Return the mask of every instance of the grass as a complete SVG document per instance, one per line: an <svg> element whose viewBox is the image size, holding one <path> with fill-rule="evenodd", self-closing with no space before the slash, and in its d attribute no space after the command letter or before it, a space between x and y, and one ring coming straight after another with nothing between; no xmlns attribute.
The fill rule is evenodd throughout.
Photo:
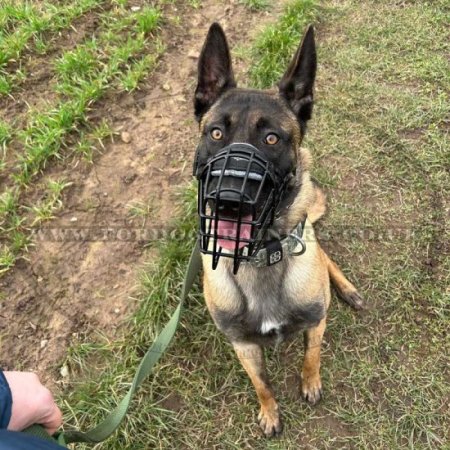
<svg viewBox="0 0 450 450"><path fill-rule="evenodd" d="M7 145L12 138L12 133L11 126L5 122L0 120L0 177L6 166L6 161Z"/></svg>
<svg viewBox="0 0 450 450"><path fill-rule="evenodd" d="M0 276L3 272L4 273L14 266L14 265L16 261L16 257L12 250L9 247L2 245L0 247Z"/></svg>
<svg viewBox="0 0 450 450"><path fill-rule="evenodd" d="M102 3L100 0L81 0L64 5L56 5L52 2L39 2L38 6L33 6L31 3L25 2L15 5L16 2L7 2L2 8L0 14L0 22L6 24L1 36L0 43L0 68L4 66L12 60L17 60L25 49L30 46L31 39L39 40L44 32L54 32L69 27L74 19L85 13L85 12ZM20 24L14 30L8 31L7 25L13 23Z"/></svg>
<svg viewBox="0 0 450 450"><path fill-rule="evenodd" d="M146 34L153 32L157 28L160 23L161 19L161 13L159 9L150 6L146 6L138 13L136 20L136 29L140 32Z"/></svg>
<svg viewBox="0 0 450 450"><path fill-rule="evenodd" d="M42 169L50 158L59 157L60 152L69 133L78 131L78 126L84 122L90 105L99 99L116 80L130 90L134 89L145 74L155 66L157 55L140 57L147 44L147 35L152 31L156 31L162 15L158 9L147 7L130 16L125 9L119 15L116 10L103 16L104 32L65 54L56 61L55 68L59 82L54 89L64 96L58 105L47 112L37 112L30 124L21 134L25 150L19 161L19 170L15 177L19 183L27 184ZM157 49L160 53L164 49L159 45Z"/></svg>
<svg viewBox="0 0 450 450"><path fill-rule="evenodd" d="M201 0L188 0L188 4L193 8L196 9L200 8L202 4Z"/></svg>
<svg viewBox="0 0 450 450"><path fill-rule="evenodd" d="M291 51L298 44L306 25L313 22L316 18L318 13L318 4L316 0L306 0L302 1L292 1L288 3L285 12L277 23L269 26L260 34L252 48L253 59L254 63L250 69L249 74L249 78L252 86L259 88L271 86L279 79L293 55Z"/></svg>
<svg viewBox="0 0 450 450"><path fill-rule="evenodd" d="M3 121L0 121L0 145L3 149L6 145L11 139L12 132L9 124Z"/></svg>
<svg viewBox="0 0 450 450"><path fill-rule="evenodd" d="M265 10L269 8L270 4L268 0L241 0L241 3L247 7L252 10L258 11L261 10Z"/></svg>
<svg viewBox="0 0 450 450"><path fill-rule="evenodd" d="M19 68L12 74L5 72L0 69L0 96L10 95L13 88L21 83L25 80L27 75L23 69Z"/></svg>
<svg viewBox="0 0 450 450"><path fill-rule="evenodd" d="M105 0L84 0L63 4L57 4L45 1L36 4L26 1L15 2L8 0L0 8L0 24L5 23L4 27L0 27L0 96L8 95L28 77L21 66L22 59L27 50L33 50L39 54L44 54L48 51L50 37L60 31L72 26L73 21L89 11L103 4ZM17 67L12 72L8 70L8 65L14 63Z"/></svg>
<svg viewBox="0 0 450 450"><path fill-rule="evenodd" d="M445 59L449 47L443 30L448 16L443 2L377 2L349 0L341 3L324 1L321 5L298 0L290 2L277 23L258 36L248 53L253 57L249 77L251 85L265 87L275 82L292 56L306 24L318 17L319 64L316 109L305 144L312 150L315 161L314 175L328 190L329 214L318 229L325 246L363 293L370 309L360 315L333 299L323 351L322 369L325 397L317 407L311 408L298 398L298 374L302 357L302 339L268 352L269 373L275 385L285 421L285 432L279 440L265 441L254 422L257 408L255 393L229 345L210 320L199 290L192 292L174 342L136 398L123 426L113 438L95 448L116 449L178 448L283 449L312 448L417 449L446 449L449 441L448 370L449 281L450 263L446 225L447 193L449 82ZM74 342L64 363L69 369L71 382L61 399L66 422L86 428L98 423L125 393L140 358L176 306L185 267L196 225L195 188L188 187L179 218L175 223L176 237L152 244L152 264L142 273L139 307L113 342L101 334ZM97 41L89 41L55 62L59 95L65 100L46 111L37 111L22 138L26 142L32 181L53 158L62 157L68 142L76 141L73 150L91 161L94 143L111 132L106 125L92 134L85 129L85 112L96 98L112 85L120 89L134 90L146 64L140 51L143 39L122 39L121 26L141 27L134 17L111 18L106 15L102 24L109 51ZM10 236L8 246L0 246L0 273L12 267L17 256L16 249L29 246L22 225L20 190L24 180L0 193L0 232ZM34 217L51 218L65 183L57 180L35 205ZM151 214L149 205L137 204L130 206L130 215L143 221ZM2 147L11 140L11 129L7 126ZM133 28L137 36L149 31ZM19 24L9 21L9 32Z"/></svg>
<svg viewBox="0 0 450 450"><path fill-rule="evenodd" d="M157 54L146 55L141 59L133 63L122 76L119 81L119 85L123 90L127 92L131 92L137 89L140 83L147 75L151 71L155 68L159 54L163 53L164 49L164 45L161 43L159 43L159 49L157 50Z"/></svg>
<svg viewBox="0 0 450 450"><path fill-rule="evenodd" d="M103 119L100 124L92 128L88 131L81 130L77 141L74 147L74 153L82 157L87 162L92 164L95 152L100 153L104 148L104 142L108 139L113 139L114 132L106 120Z"/></svg>
<svg viewBox="0 0 450 450"><path fill-rule="evenodd" d="M347 263L353 278L360 280L373 309L357 323L350 311L332 309L328 338L334 348L329 369L340 374L345 385L333 392L333 403L326 408L340 424L349 427L349 433L334 437L335 444L369 448L445 448L448 437L444 424L447 420L443 399L448 388L444 355L448 353L448 342L443 344L440 337L448 325L448 294L445 289L449 276L443 225L445 198L443 178L449 146L444 124L449 111L447 93L449 78L442 75L443 58L448 44L441 34L445 14L441 4L411 4L403 9L382 1L377 8L368 1L362 7L352 1L344 7L329 12L323 18L329 38L320 46L319 61L323 61L319 77L320 92L316 115L307 142L322 167L315 175L322 183L333 188L326 228L341 224L374 230L386 236L391 232L399 232L400 239L384 239L372 241L344 240L341 244L329 243L332 253ZM354 352L354 344L342 338L342 328L354 343L363 344L361 350ZM406 32L412 24L417 24L414 37ZM401 236L403 230L414 231L414 237ZM327 424L318 422L321 433L326 433ZM338 29L338 42L333 41Z"/></svg>
<svg viewBox="0 0 450 450"><path fill-rule="evenodd" d="M141 228L145 227L145 225L149 217L155 212L154 199L152 199L145 202L134 202L128 205L127 205L129 217L135 219L142 219Z"/></svg>
<svg viewBox="0 0 450 450"><path fill-rule="evenodd" d="M47 194L44 199L33 206L29 207L24 207L33 213L34 220L31 224L32 227L37 225L44 221L54 218L53 214L62 207L61 195L63 190L70 186L72 183L61 180L50 180L47 185L48 196Z"/></svg>
<svg viewBox="0 0 450 450"><path fill-rule="evenodd" d="M92 163L94 149L106 138L112 136L112 131L104 121L97 125L89 123L88 115L93 105L107 92L120 90L130 92L138 88L140 83L156 66L159 56L165 51L164 44L155 37L162 22L162 12L157 6L146 6L130 13L127 2L114 2L109 10L98 15L101 23L95 36L77 45L75 49L66 51L53 62L56 79L53 90L58 100L29 112L26 126L15 133L16 137L14 144L22 148L23 152L15 152L15 161L6 164L6 146L12 139L11 127L0 121L0 173L9 174L9 187L15 194L15 210L4 214L0 219L7 224L0 231L0 238L6 256L0 260L0 268L3 272L12 267L11 256L19 257L20 250L27 250L26 241L13 237L26 233L27 229L53 217L54 211L61 206L53 194L54 184L44 188L49 197L37 205L21 204L20 195L30 184L55 159L63 160L69 155L80 155ZM40 4L43 11L42 20L48 21L59 11L58 19L52 26L52 30L60 29L64 25L69 26L71 20L101 2L91 0L84 0L75 4L59 5ZM9 42L10 37L17 34L30 37L30 26L37 33L36 20L29 18L2 41ZM8 47L10 58L3 48L3 60L5 64L12 58L12 49ZM41 17L34 9L28 9L23 13ZM51 12L50 17L44 10L48 7ZM42 26L38 31L42 32L48 28ZM2 88L2 78L0 78L0 92ZM16 167L11 171L13 163ZM15 55L19 56L19 49Z"/></svg>
<svg viewBox="0 0 450 450"><path fill-rule="evenodd" d="M0 28L3 34L7 31L10 32L17 24L35 14L32 4L28 2L19 2L5 1L0 12Z"/></svg>
<svg viewBox="0 0 450 450"><path fill-rule="evenodd" d="M320 8L319 43L319 73L316 110L306 143L316 157L315 177L329 189L330 212L318 229L329 252L340 262L366 298L370 310L359 315L335 300L330 312L323 353L322 374L326 395L319 406L310 408L298 396L301 338L269 354L269 370L279 397L286 426L282 438L270 441L262 439L254 421L257 404L254 392L229 345L212 324L197 290L192 293L174 344L137 397L127 419L116 436L98 448L222 448L289 449L306 448L429 449L448 448L448 367L449 341L445 339L449 323L448 285L450 266L445 228L446 188L445 175L449 146L445 122L448 115L448 71L443 70L448 43L443 32L446 13L443 2L423 3L362 2L354 0L340 4L324 2ZM143 274L140 306L115 343L99 337L95 343L81 343L71 349L66 362L78 381L64 395L72 410L65 409L67 421L77 417L84 427L97 423L125 391L140 357L175 307L191 242L180 237L155 245L160 259ZM296 48L304 26L319 12L314 2L292 1L279 21L257 37L252 49L251 84L265 87L276 81ZM180 236L195 229L195 189L189 188L180 218L175 224ZM367 239L347 237L350 231L366 232Z"/></svg>

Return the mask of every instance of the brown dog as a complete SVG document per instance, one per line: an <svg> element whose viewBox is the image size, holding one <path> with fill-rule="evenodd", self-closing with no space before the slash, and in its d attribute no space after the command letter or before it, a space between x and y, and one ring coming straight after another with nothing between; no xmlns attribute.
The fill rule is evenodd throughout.
<svg viewBox="0 0 450 450"><path fill-rule="evenodd" d="M299 331L304 331L306 347L302 372L302 395L313 405L320 399L322 390L320 374L320 347L326 324L326 313L330 303L330 278L342 299L356 308L362 307L362 300L356 289L325 253L315 238L312 225L325 213L325 195L311 180L309 170L311 157L307 150L300 147L313 106L313 90L316 68L316 54L313 28L309 27L289 67L279 83L277 91L262 91L236 88L229 50L224 32L218 24L212 24L200 55L198 81L195 96L195 112L200 124L200 141L196 158L205 161L233 143L251 144L278 172L294 174L277 207L269 230L282 238L303 222L302 239L306 239L306 250L300 255L288 254L276 264L258 267L248 262L243 262L235 275L231 259L222 257L214 271L211 254L203 254L204 280L204 294L209 311L218 328L230 339L239 359L253 382L260 403L259 424L267 437L280 433L282 427L279 408L266 373L262 345L279 342ZM245 224L237 228L242 233L245 228ZM221 245L226 248L228 243L222 239Z"/></svg>

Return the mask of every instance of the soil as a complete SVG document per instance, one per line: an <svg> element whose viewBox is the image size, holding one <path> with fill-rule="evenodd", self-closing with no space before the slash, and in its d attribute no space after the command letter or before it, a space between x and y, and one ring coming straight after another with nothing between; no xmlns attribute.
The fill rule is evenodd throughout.
<svg viewBox="0 0 450 450"><path fill-rule="evenodd" d="M112 142L108 142L91 165L77 160L70 163L52 164L35 186L49 176L53 179L63 177L72 184L63 195L64 206L55 219L45 224L46 228L36 231L33 247L0 282L0 368L35 370L44 382L55 388L62 380L61 370L68 347L75 341L88 339L98 332L111 338L118 336L125 318L135 310L138 277L149 257L148 236L139 235L144 219L130 217L129 205L138 202L150 205L150 214L145 220L145 229L164 229L176 211L177 194L190 180L197 130L192 111L192 95L195 84L197 57L211 22L218 21L223 25L232 47L247 44L249 37L276 17L279 11L272 7L270 13L249 11L237 1L228 2L226 7L218 2L204 0L199 10L171 4L167 13L183 18L179 26L166 21L162 35L168 47L157 69L134 94L112 93L93 108L92 119L106 118L117 134ZM52 77L51 68L49 64L45 69L41 67L33 82L39 84L25 94L33 105L33 92L41 99L44 88ZM86 27L78 21L80 30L90 30L93 18L86 15ZM238 61L235 67L238 79L243 79L244 72ZM78 42L76 38L62 41L63 48ZM39 197L39 188L35 187L28 200Z"/></svg>

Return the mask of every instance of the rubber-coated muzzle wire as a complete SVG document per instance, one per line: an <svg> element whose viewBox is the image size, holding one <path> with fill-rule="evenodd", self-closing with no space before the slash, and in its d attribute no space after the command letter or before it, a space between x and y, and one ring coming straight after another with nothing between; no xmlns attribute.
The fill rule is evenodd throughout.
<svg viewBox="0 0 450 450"><path fill-rule="evenodd" d="M198 169L196 174L199 181L198 200L198 210L200 218L200 227L199 234L201 252L212 256L212 269L216 268L221 256L234 259L233 270L237 274L240 263L251 259L261 246L267 230L273 222L276 208L278 204L286 183L277 176L272 165L257 148L249 144L231 144L209 159ZM226 235L220 233L219 224L223 224L222 231L227 223L233 233ZM219 245L219 240L231 242L232 248L225 249ZM241 237L241 231L250 228L249 237ZM226 208L234 205L235 214L231 214Z"/></svg>

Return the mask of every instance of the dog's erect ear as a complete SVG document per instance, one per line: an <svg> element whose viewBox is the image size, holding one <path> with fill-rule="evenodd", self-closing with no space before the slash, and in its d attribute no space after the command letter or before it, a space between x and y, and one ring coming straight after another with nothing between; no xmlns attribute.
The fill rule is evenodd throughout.
<svg viewBox="0 0 450 450"><path fill-rule="evenodd" d="M228 89L236 86L233 73L230 53L224 31L218 23L213 23L210 28L201 52L198 64L198 82L195 93L194 105L196 118L199 120L219 97L224 92Z"/></svg>
<svg viewBox="0 0 450 450"><path fill-rule="evenodd" d="M314 28L310 25L307 29L300 45L289 67L279 83L279 91L281 96L285 98L296 115L303 129L307 121L311 118L313 103L313 90L317 65L314 35Z"/></svg>

